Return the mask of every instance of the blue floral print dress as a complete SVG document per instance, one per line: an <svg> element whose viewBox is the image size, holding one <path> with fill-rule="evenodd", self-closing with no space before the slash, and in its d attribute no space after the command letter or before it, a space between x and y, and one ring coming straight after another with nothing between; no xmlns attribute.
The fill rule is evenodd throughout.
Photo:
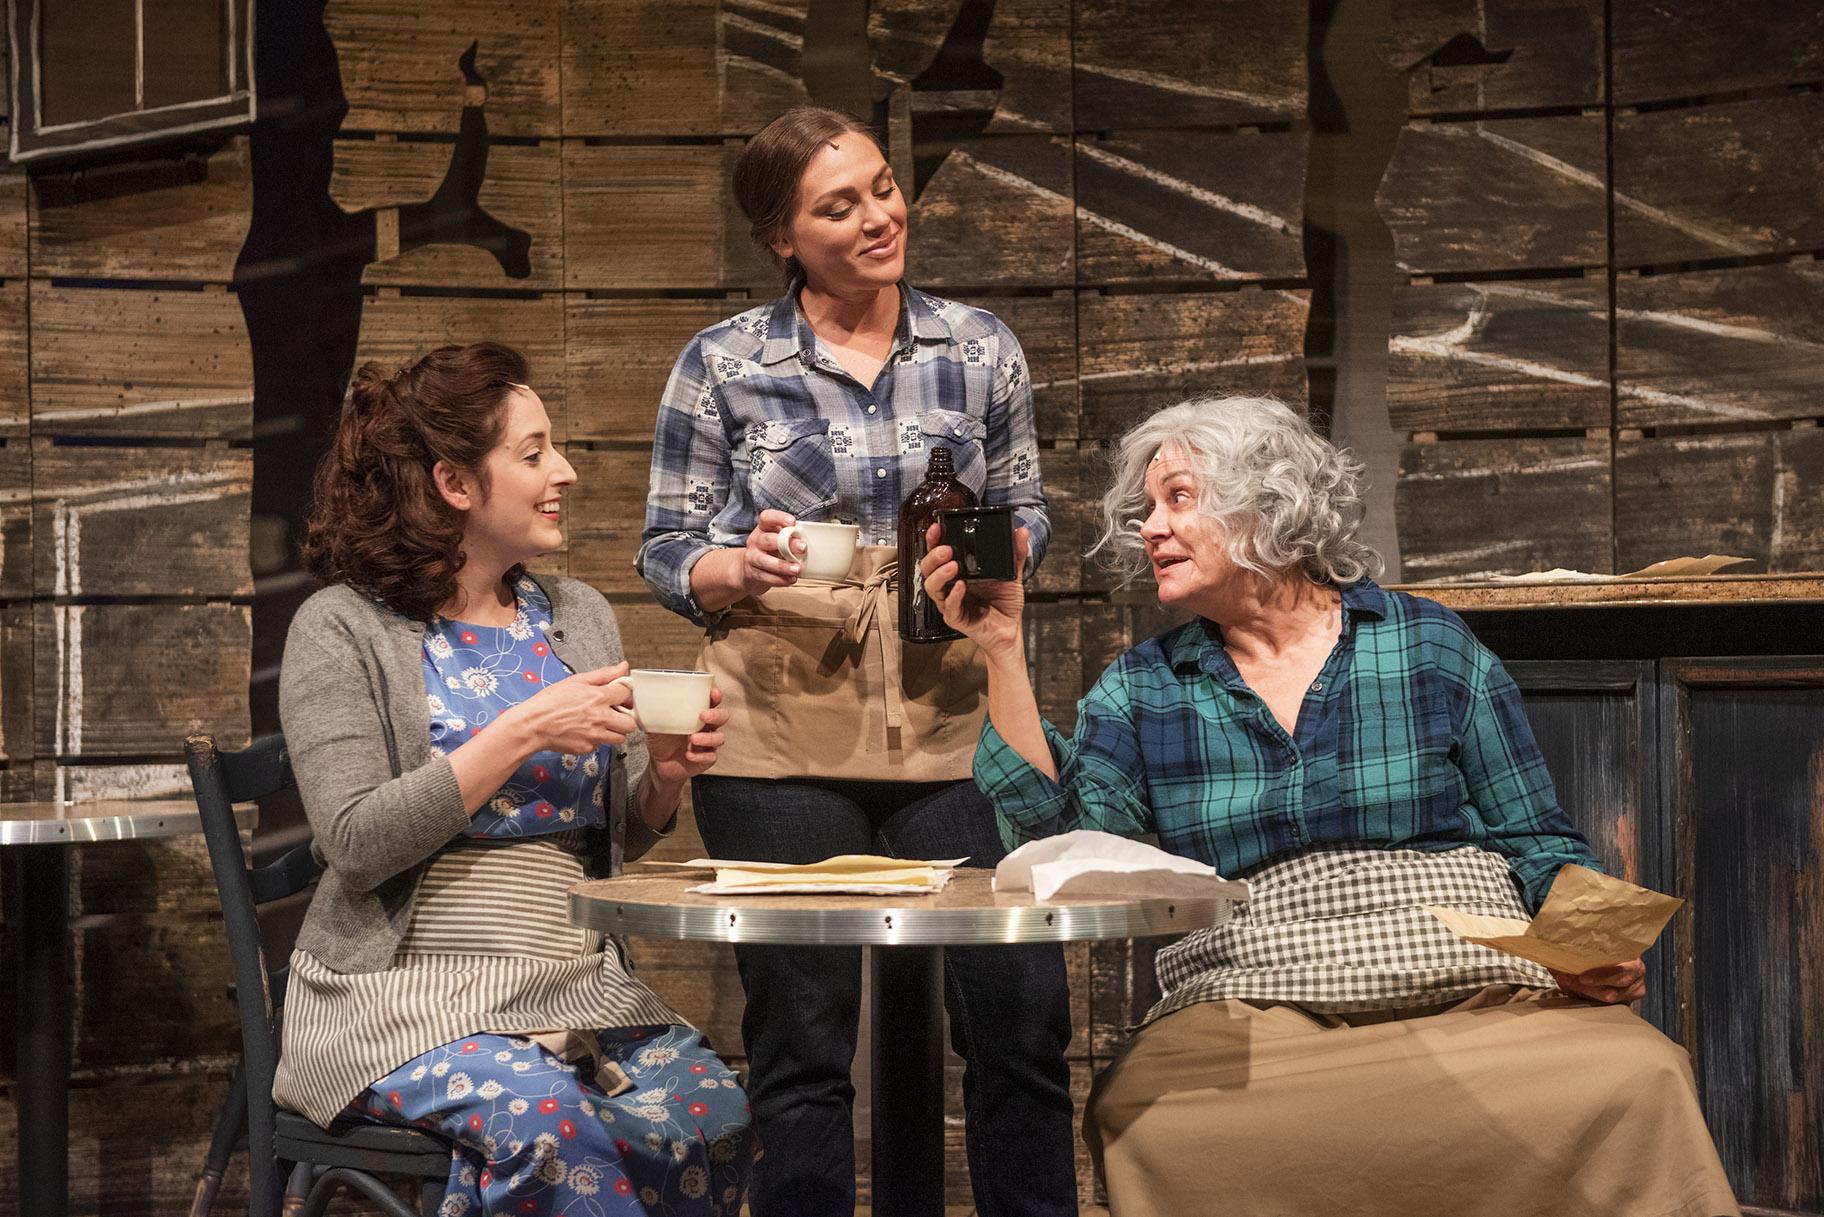
<svg viewBox="0 0 1824 1217"><path fill-rule="evenodd" d="M589 754L538 753L525 762L427 868L392 968L369 974L336 974L304 952L295 952L276 1098L323 1124L339 1117L424 1127L453 1141L452 1168L441 1217L632 1217L653 1214L705 1217L737 1214L757 1152L740 1083L699 1034L628 972L619 944L569 923L565 893L583 877L582 830L605 824L604 792L616 751L607 746ZM502 712L572 674L545 640L552 623L549 604L535 581L516 584L517 615L503 628L437 618L424 632L423 657L433 747L447 755L494 722Z"/></svg>

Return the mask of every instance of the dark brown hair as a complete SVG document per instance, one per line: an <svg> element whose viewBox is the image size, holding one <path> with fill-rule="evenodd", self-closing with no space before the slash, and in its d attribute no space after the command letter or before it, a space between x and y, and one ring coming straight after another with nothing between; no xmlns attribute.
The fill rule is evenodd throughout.
<svg viewBox="0 0 1824 1217"><path fill-rule="evenodd" d="M485 458L499 442L505 421L504 405L513 388L528 383L529 365L519 351L496 342L442 346L402 370L368 362L355 373L331 449L316 471L303 557L309 571L322 581L346 583L410 619L428 621L454 593L462 564L463 514L441 498L432 474L439 460L475 475L486 490Z"/></svg>
<svg viewBox="0 0 1824 1217"><path fill-rule="evenodd" d="M820 149L847 132L865 135L885 156L885 150L875 131L860 119L848 113L824 107L805 105L790 108L763 127L743 148L734 166L733 185L739 207L751 224L750 233L782 267L788 284L802 273L796 258L781 259L771 249L771 242L784 233L798 206L801 180L808 165Z"/></svg>

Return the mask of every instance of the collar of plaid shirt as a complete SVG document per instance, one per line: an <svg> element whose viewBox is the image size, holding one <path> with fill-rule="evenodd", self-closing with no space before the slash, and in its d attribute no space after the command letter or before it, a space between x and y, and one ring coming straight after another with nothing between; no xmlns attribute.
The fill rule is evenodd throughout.
<svg viewBox="0 0 1824 1217"><path fill-rule="evenodd" d="M807 369L818 363L817 339L804 315L799 297L804 282L799 278L771 305L758 362L766 367L796 357ZM924 295L902 281L899 285L901 297L900 318L896 330L893 357L903 362L911 361L918 341L947 343L953 341L952 331Z"/></svg>
<svg viewBox="0 0 1824 1217"><path fill-rule="evenodd" d="M1231 691L1247 691L1247 686L1223 643L1220 626L1210 619L1199 619L1203 627L1201 631L1187 630L1171 636L1174 647L1169 656L1174 671L1184 674L1187 665L1215 678ZM1385 594L1372 580L1364 580L1340 586L1343 611L1342 631L1332 657L1351 644L1359 619L1385 620L1387 614Z"/></svg>

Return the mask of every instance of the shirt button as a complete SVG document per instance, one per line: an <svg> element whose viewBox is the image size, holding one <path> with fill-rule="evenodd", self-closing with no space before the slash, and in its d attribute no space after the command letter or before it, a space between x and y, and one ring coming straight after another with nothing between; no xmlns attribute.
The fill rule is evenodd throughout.
<svg viewBox="0 0 1824 1217"><path fill-rule="evenodd" d="M1311 686L1311 692L1321 692L1323 688L1323 685L1321 681L1315 681Z"/></svg>
<svg viewBox="0 0 1824 1217"><path fill-rule="evenodd" d="M877 408L875 405L870 404L865 408L865 412L871 415L877 412Z"/></svg>
<svg viewBox="0 0 1824 1217"><path fill-rule="evenodd" d="M875 474L877 478L882 479L886 478L888 475L888 471L883 467L877 467Z"/></svg>

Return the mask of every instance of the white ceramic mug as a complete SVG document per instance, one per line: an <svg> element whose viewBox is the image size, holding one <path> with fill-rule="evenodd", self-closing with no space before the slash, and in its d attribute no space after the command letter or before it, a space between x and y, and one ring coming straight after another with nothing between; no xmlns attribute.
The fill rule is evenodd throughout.
<svg viewBox="0 0 1824 1217"><path fill-rule="evenodd" d="M637 669L609 683L630 685L634 693L634 714L640 729L649 734L689 735L701 729L700 713L710 707L713 678L710 673L691 670L663 669Z"/></svg>
<svg viewBox="0 0 1824 1217"><path fill-rule="evenodd" d="M860 525L843 523L801 522L782 529L777 535L777 549L782 558L800 563L801 578L834 582L847 578L854 560ZM801 556L793 551L792 541L799 537L806 543L806 552Z"/></svg>

